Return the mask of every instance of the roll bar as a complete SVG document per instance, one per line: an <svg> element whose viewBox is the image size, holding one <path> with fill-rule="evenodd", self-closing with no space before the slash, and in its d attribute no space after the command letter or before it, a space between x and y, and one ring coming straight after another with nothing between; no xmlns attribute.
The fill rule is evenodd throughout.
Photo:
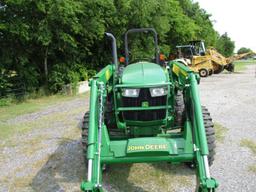
<svg viewBox="0 0 256 192"><path fill-rule="evenodd" d="M125 63L127 66L129 63L129 54L128 39L128 35L131 33L137 33L148 32L152 32L154 36L155 55L157 65L158 64L160 64L159 59L159 51L158 42L157 31L156 33L155 29L151 28L136 28L128 30L125 34Z"/></svg>

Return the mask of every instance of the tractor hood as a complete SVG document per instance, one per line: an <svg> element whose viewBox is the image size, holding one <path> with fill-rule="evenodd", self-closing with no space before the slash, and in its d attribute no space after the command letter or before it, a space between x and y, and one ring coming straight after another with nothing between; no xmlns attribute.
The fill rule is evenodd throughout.
<svg viewBox="0 0 256 192"><path fill-rule="evenodd" d="M139 62L137 63L128 65L124 70L123 72L122 79L122 84L159 84L167 82L168 80L164 70L160 65L152 63L146 62Z"/></svg>

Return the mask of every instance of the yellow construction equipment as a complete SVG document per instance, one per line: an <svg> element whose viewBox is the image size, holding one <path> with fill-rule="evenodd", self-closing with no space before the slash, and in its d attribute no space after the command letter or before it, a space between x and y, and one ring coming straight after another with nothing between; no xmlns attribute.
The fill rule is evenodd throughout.
<svg viewBox="0 0 256 192"><path fill-rule="evenodd" d="M205 47L203 39L198 41L190 41L188 45L186 45L176 46L177 50L177 54L175 56L175 60L189 66L193 71L198 73L202 77L206 77L209 75L216 74L220 73L225 69L231 72L234 72L234 66L233 61L240 59L241 59L250 55L254 55L256 53L252 52L251 52L235 55L227 58L218 52L215 48L211 47L206 50Z"/></svg>

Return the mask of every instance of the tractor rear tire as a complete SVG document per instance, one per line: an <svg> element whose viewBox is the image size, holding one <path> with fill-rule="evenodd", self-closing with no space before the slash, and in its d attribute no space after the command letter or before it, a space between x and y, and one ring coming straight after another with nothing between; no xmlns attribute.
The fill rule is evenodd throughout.
<svg viewBox="0 0 256 192"><path fill-rule="evenodd" d="M225 68L226 70L230 72L234 72L235 70L235 65L232 63L228 64Z"/></svg>
<svg viewBox="0 0 256 192"><path fill-rule="evenodd" d="M200 69L199 72L200 77L207 77L209 75L209 71L206 69Z"/></svg>
<svg viewBox="0 0 256 192"><path fill-rule="evenodd" d="M214 70L214 74L218 74L222 72L224 70L224 66L222 65L215 64L219 67L218 68Z"/></svg>
<svg viewBox="0 0 256 192"><path fill-rule="evenodd" d="M214 125L212 119L208 110L205 106L202 106L202 110L203 116L204 124L207 140L208 148L209 152L208 159L209 165L210 167L213 163L215 154L215 150L216 146L215 141L216 140L215 135Z"/></svg>
<svg viewBox="0 0 256 192"><path fill-rule="evenodd" d="M213 73L213 70L211 68L209 71L209 75L210 77Z"/></svg>

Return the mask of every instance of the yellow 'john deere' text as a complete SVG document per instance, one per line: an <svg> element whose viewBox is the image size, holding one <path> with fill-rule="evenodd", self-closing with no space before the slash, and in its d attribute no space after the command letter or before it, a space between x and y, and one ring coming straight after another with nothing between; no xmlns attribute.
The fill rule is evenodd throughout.
<svg viewBox="0 0 256 192"><path fill-rule="evenodd" d="M128 146L128 151L137 151L150 150L148 151L153 150L166 150L167 148L167 144L154 144L156 145L152 144L149 144L145 145L137 145L139 146L134 145Z"/></svg>

